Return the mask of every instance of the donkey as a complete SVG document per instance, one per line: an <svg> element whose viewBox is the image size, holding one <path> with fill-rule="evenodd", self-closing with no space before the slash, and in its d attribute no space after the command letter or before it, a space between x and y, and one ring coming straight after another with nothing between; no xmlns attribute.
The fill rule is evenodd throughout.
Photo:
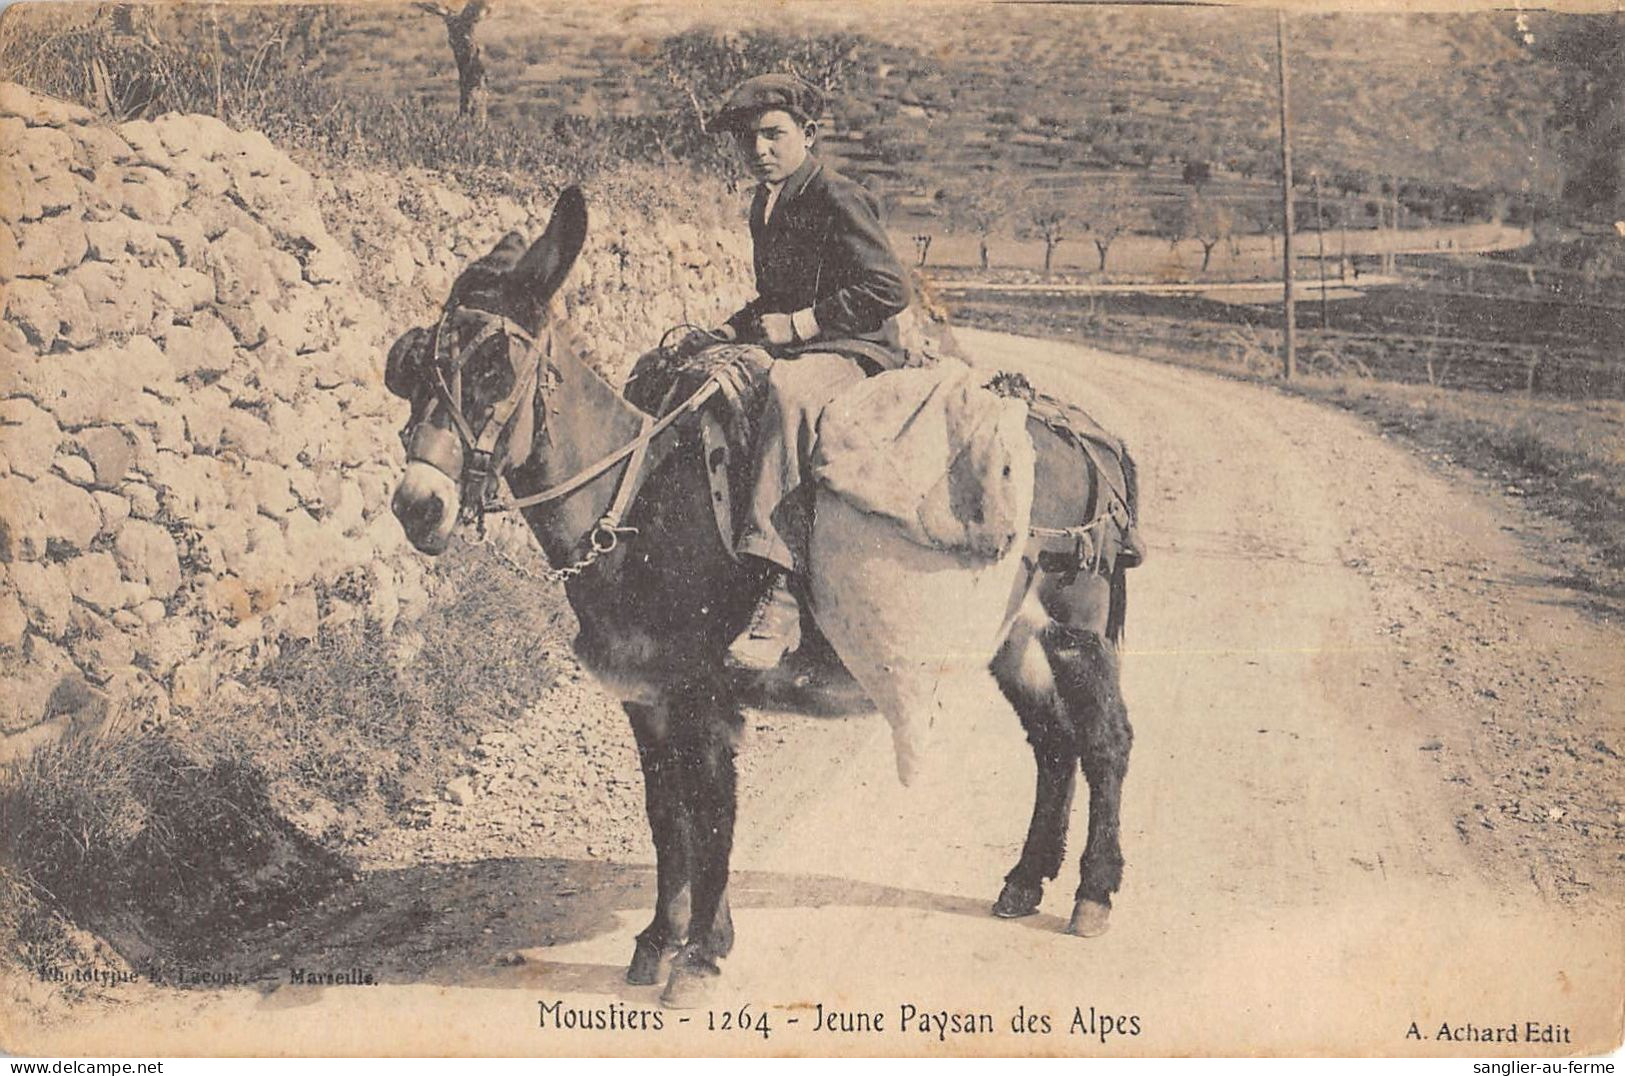
<svg viewBox="0 0 1625 1076"><path fill-rule="evenodd" d="M735 939L727 894L736 809L735 755L743 718L723 657L763 584L757 570L735 559L719 537L700 439L674 420L683 408L658 422L631 404L582 359L569 323L548 310L585 241L588 211L578 188L559 196L544 234L531 247L512 232L457 278L437 327L410 329L389 351L385 384L413 406L402 435L408 463L391 505L411 544L429 556L443 552L458 521L476 518L503 478L579 618L576 654L623 703L638 749L658 869L651 922L638 934L626 977L633 984L653 984L670 961L663 1003L679 1007L702 1003ZM1103 933L1122 874L1118 808L1133 735L1119 688L1118 648L1126 605L1121 563L1108 576L1035 557L1009 600L1001 639L988 643L986 667L1019 717L1038 763L1035 802L1023 849L991 911L1002 918L1030 915L1061 868L1077 769L1081 767L1089 788L1088 833L1068 932L1086 937ZM1082 501L1095 502L1099 477L1073 445L1042 423L1029 423L1036 457L1033 528L1075 526ZM1133 500L1132 464L1124 458L1125 474Z"/></svg>

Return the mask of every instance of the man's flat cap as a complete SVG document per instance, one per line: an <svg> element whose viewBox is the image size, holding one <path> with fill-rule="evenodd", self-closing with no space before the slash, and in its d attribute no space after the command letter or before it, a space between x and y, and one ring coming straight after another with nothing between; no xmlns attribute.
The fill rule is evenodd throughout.
<svg viewBox="0 0 1625 1076"><path fill-rule="evenodd" d="M723 133L737 130L746 122L762 112L772 110L784 110L803 120L815 120L823 113L824 99L819 90L799 77L784 72L756 76L741 83L730 92L722 107L711 119L707 129L714 133Z"/></svg>

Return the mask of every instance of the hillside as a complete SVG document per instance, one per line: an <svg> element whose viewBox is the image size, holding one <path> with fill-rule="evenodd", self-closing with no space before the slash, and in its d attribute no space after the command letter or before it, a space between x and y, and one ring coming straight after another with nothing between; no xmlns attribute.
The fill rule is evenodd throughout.
<svg viewBox="0 0 1625 1076"><path fill-rule="evenodd" d="M801 18L772 28L861 35L861 46L832 106L830 153L881 186L924 193L941 176L968 169L1006 169L1029 177L1148 165L1190 158L1210 161L1242 177L1267 176L1276 162L1274 25L1268 13L1236 10L950 4L930 18L916 5L857 9L862 18L800 8ZM1396 173L1413 182L1557 193L1560 165L1540 134L1558 73L1514 42L1511 17L1503 14L1413 15L1295 15L1291 21L1298 152L1303 173ZM548 124L562 115L590 118L642 116L658 108L666 89L649 59L669 35L695 26L745 31L767 27L762 15L730 10L725 21L669 6L592 10L513 4L493 12L484 27L495 118ZM450 108L456 86L439 22L411 9L384 6L340 14L317 73L398 99L426 99Z"/></svg>
<svg viewBox="0 0 1625 1076"><path fill-rule="evenodd" d="M580 145L657 161L686 156L717 161L716 146L693 130L692 108L659 59L677 34L703 41L682 76L709 107L729 65L747 69L777 41L841 50L843 59L826 124L826 153L906 212L925 212L946 178L996 173L1065 190L1115 172L1133 176L1137 196L1154 201L1181 191L1181 167L1192 160L1211 167L1214 198L1236 204L1264 206L1278 162L1274 23L1270 14L1253 10L973 4L744 8L660 4L601 8L511 0L494 7L479 28L499 144L545 158L554 146ZM1511 200L1556 198L1567 178L1558 143L1569 117L1558 113L1564 74L1551 55L1519 40L1512 15L1485 12L1456 14L1296 14L1290 17L1298 171L1304 185L1315 170L1362 215L1385 177L1398 177L1406 203L1420 217L1482 220L1492 206L1467 192L1499 191ZM242 7L222 16L153 8L141 15L175 44L191 43L189 81L161 71L153 110L195 107L210 98L209 35L219 34L228 109L246 123L343 152L386 136L406 142L425 116L455 114L457 81L442 22L411 5L388 4L300 8ZM27 84L94 104L85 44L75 44L73 27L95 13L41 6L7 12L1 56ZM1542 15L1533 23L1541 43L1583 31L1582 16ZM127 49L109 65L131 64L127 79L140 82L139 55ZM52 38L48 50L36 51L31 33ZM461 160L477 164L483 154L464 147Z"/></svg>

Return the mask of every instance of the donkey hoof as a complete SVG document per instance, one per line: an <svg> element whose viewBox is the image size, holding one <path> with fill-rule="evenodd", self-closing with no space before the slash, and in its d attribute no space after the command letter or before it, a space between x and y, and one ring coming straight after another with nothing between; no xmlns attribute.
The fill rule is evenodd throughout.
<svg viewBox="0 0 1625 1076"><path fill-rule="evenodd" d="M1027 885L1008 879L992 909L994 916L1008 919L1019 918L1034 914L1038 909L1042 895L1041 885Z"/></svg>
<svg viewBox="0 0 1625 1076"><path fill-rule="evenodd" d="M1081 898L1076 903L1070 920L1066 929L1067 933L1082 937L1098 937L1108 930L1109 925L1110 905Z"/></svg>
<svg viewBox="0 0 1625 1076"><path fill-rule="evenodd" d="M636 941L634 953L626 972L626 981L633 985L652 985L658 981L661 963L672 955L675 950L659 946L640 938Z"/></svg>
<svg viewBox="0 0 1625 1076"><path fill-rule="evenodd" d="M714 985L720 975L720 970L715 964L700 958L685 955L674 962L667 985L660 998L662 1006L673 1009L692 1009L705 1005L711 998Z"/></svg>

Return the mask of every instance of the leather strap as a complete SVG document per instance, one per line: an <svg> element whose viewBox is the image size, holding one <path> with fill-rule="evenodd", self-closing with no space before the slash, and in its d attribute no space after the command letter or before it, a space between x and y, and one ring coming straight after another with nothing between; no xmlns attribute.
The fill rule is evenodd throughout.
<svg viewBox="0 0 1625 1076"><path fill-rule="evenodd" d="M740 559L735 547L734 528L731 513L731 490L729 481L730 463L730 450L726 433L719 419L711 411L703 411L699 417L703 456L715 521L722 546L730 558L736 562Z"/></svg>

